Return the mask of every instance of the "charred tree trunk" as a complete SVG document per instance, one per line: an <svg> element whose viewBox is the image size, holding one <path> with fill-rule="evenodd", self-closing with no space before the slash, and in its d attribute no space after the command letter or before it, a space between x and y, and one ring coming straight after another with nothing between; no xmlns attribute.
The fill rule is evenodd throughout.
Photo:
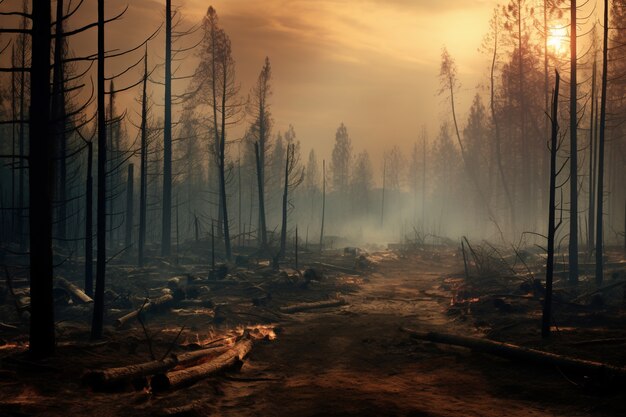
<svg viewBox="0 0 626 417"><path fill-rule="evenodd" d="M56 155L58 170L58 180L55 185L56 189L56 199L58 206L56 222L56 237L61 245L66 245L67 218L66 167L66 114L64 62L63 61L65 53L64 49L63 24L63 0L57 0L55 34L53 83L52 102L52 124L54 131L54 136L56 151Z"/></svg>
<svg viewBox="0 0 626 417"><path fill-rule="evenodd" d="M223 235L226 255L226 259L230 261L232 257L228 211L227 206L226 181L225 176L225 158L226 114L228 110L226 102L227 98L226 94L228 89L227 82L226 65L225 64L223 70L224 72L223 77L221 111L221 128L219 146L219 171L221 212L223 231Z"/></svg>
<svg viewBox="0 0 626 417"><path fill-rule="evenodd" d="M287 149L286 155L284 185L283 197L282 202L282 218L281 231L280 246L279 257L282 258L285 256L286 246L287 224L287 211L288 199L290 160L291 147L294 145L288 144Z"/></svg>
<svg viewBox="0 0 626 417"><path fill-rule="evenodd" d="M35 357L45 357L54 353L55 343L53 295L52 223L52 191L54 186L53 153L53 138L50 129L50 77L51 1L33 1L32 16L32 51L31 78L31 94L29 118L29 183L30 205L29 219L30 227L30 284L31 310L29 351Z"/></svg>
<svg viewBox="0 0 626 417"><path fill-rule="evenodd" d="M259 218L260 222L259 225L261 241L261 248L264 249L267 247L267 232L265 220L264 188L263 177L262 171L263 171L260 152L259 147L259 143L255 142L254 146L255 148L255 152L256 164L258 188L259 208Z"/></svg>
<svg viewBox="0 0 626 417"><path fill-rule="evenodd" d="M381 214L381 220L380 222L382 228L384 224L384 216L385 200L385 196L386 176L386 164L387 162L385 157L384 160L383 170L382 189L382 193Z"/></svg>
<svg viewBox="0 0 626 417"><path fill-rule="evenodd" d="M88 155L87 168L86 191L85 214L85 292L91 297L93 297L93 218L93 177L92 175L93 145L91 141L87 143Z"/></svg>
<svg viewBox="0 0 626 417"><path fill-rule="evenodd" d="M107 146L105 104L105 93L104 88L105 84L104 63L105 58L104 39L104 0L98 0L98 21L97 25L98 31L97 39L98 47L97 73L98 151L98 182L97 205L97 246L96 279L93 316L91 334L92 339L99 339L102 335L104 308L104 292L106 265L106 170Z"/></svg>
<svg viewBox="0 0 626 417"><path fill-rule="evenodd" d="M597 112L597 108L595 107L596 97L596 69L597 67L595 58L594 58L592 78L591 103L590 125L589 144L589 202L588 225L588 231L587 248L589 256L592 255L594 248L595 222L595 180L596 168L595 164L596 160L596 147L594 143L594 135L596 127L594 123L595 115Z"/></svg>
<svg viewBox="0 0 626 417"><path fill-rule="evenodd" d="M321 223L320 240L320 253L322 252L323 248L324 227L325 215L325 211L326 189L326 179L325 160L323 160L323 176L322 209Z"/></svg>
<svg viewBox="0 0 626 417"><path fill-rule="evenodd" d="M134 165L129 163L128 168L127 184L126 193L126 207L125 240L125 248L130 248L132 244L132 234L134 215Z"/></svg>
<svg viewBox="0 0 626 417"><path fill-rule="evenodd" d="M549 198L549 208L547 250L546 277L546 292L544 301L541 332L544 338L550 336L553 279L554 257L554 244L556 228L555 223L555 204L556 182L556 164L558 132L559 127L557 122L558 112L558 102L560 77L558 72L556 72L556 78L551 116L551 120L550 161Z"/></svg>
<svg viewBox="0 0 626 417"><path fill-rule="evenodd" d="M140 162L140 193L139 208L140 214L138 244L138 267L144 267L144 255L146 235L146 209L147 187L147 80L148 76L147 65L147 47L144 56L144 75L143 80L141 124L141 139Z"/></svg>
<svg viewBox="0 0 626 417"><path fill-rule="evenodd" d="M24 190L25 186L25 178L24 174L26 170L24 163L26 137L25 136L25 90L26 78L24 69L26 65L26 45L25 36L21 35L20 60L20 72L19 115L19 154L20 156L18 165L19 169L18 182L18 207L17 214L18 218L17 233L20 243L20 249L25 249L28 241L24 234L24 216L25 194ZM23 27L26 28L26 18L24 18ZM27 11L25 2L24 13L28 12Z"/></svg>
<svg viewBox="0 0 626 417"><path fill-rule="evenodd" d="M163 208L162 229L161 256L169 256L171 251L171 215L172 183L172 143L171 134L172 130L171 113L171 84L172 80L171 63L171 43L172 25L171 0L166 0L166 28L165 51L165 69L164 130L163 147L164 151L163 172Z"/></svg>
<svg viewBox="0 0 626 417"><path fill-rule="evenodd" d="M569 251L569 282L577 285L579 272L578 263L578 191L577 186L578 182L577 153L577 55L576 48L577 44L576 40L576 0L572 0L570 10L571 19L570 30L570 210Z"/></svg>
<svg viewBox="0 0 626 417"><path fill-rule="evenodd" d="M606 113L607 76L608 66L608 11L608 0L604 0L603 61L601 88L601 99L600 118L598 152L598 170L597 174L598 178L597 187L597 206L596 249L596 273L595 279L598 286L602 284L603 278L603 211L604 177L604 160Z"/></svg>

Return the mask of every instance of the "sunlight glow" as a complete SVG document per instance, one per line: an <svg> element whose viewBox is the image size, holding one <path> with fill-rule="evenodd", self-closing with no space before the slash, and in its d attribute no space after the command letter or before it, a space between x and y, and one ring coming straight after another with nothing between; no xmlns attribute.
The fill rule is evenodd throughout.
<svg viewBox="0 0 626 417"><path fill-rule="evenodd" d="M568 40L567 31L563 25L558 27L553 27L549 29L548 44L548 48L556 55L564 55L566 52L566 44Z"/></svg>

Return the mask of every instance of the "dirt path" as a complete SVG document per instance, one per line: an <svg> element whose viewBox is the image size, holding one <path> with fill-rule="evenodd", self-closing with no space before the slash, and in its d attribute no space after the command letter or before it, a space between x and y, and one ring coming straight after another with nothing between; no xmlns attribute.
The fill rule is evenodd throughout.
<svg viewBox="0 0 626 417"><path fill-rule="evenodd" d="M430 260L417 257L383 261L357 292L346 297L349 304L344 307L290 315L280 325L277 340L257 343L240 372L205 380L184 389L158 394L141 391L114 393L93 392L79 384L81 367L49 376L60 381L42 380L35 372L24 376L14 375L0 388L0 416L56 416L60 415L111 416L155 416L179 406L191 408L177 416L287 416L291 417L326 416L564 416L626 416L626 406L623 397L590 395L580 388L572 385L555 369L540 369L470 352L465 349L412 341L400 328L428 329L467 334L475 333L469 323L455 321L445 313L449 295L438 289L441 276L462 269L451 252L446 254L431 254Z"/></svg>
<svg viewBox="0 0 626 417"><path fill-rule="evenodd" d="M569 385L556 371L543 370L475 354L462 349L413 342L398 328L405 326L421 329L435 329L465 333L472 332L465 324L451 324L441 300L431 296L439 275L450 268L416 262L389 262L382 266L384 274L374 274L358 293L348 298L350 306L321 312L296 314L291 322L285 324L278 340L256 348L238 377L247 381L229 380L222 385L223 395L214 405L215 414L225 416L529 416L613 415L603 411L602 399L581 395L580 389Z"/></svg>

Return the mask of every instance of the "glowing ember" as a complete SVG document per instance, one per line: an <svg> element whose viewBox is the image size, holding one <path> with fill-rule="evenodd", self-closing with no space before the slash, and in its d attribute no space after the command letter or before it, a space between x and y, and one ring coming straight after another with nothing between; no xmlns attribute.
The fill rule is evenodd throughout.
<svg viewBox="0 0 626 417"><path fill-rule="evenodd" d="M7 343L3 345L0 345L0 350L10 350L14 349L19 350L28 349L30 343L26 342L10 342L12 343Z"/></svg>
<svg viewBox="0 0 626 417"><path fill-rule="evenodd" d="M245 327L242 331L242 336L246 331L250 337L256 340L276 340L275 326L271 325L256 325L254 326L249 326Z"/></svg>

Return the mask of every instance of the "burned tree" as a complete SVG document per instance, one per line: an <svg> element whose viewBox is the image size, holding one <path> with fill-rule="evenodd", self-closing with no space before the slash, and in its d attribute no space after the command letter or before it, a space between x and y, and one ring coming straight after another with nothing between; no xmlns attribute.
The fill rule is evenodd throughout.
<svg viewBox="0 0 626 417"><path fill-rule="evenodd" d="M287 216L290 203L290 192L297 188L304 181L304 168L300 166L300 144L295 142L295 133L291 133L287 141L287 147L285 160L284 181L284 186L282 202L282 219L280 243L279 257L283 258L285 255L287 231ZM294 131L291 125L288 133Z"/></svg>
<svg viewBox="0 0 626 417"><path fill-rule="evenodd" d="M220 28L217 13L213 7L209 7L203 22L204 35L199 66L195 72L193 81L196 85L192 97L197 98L199 102L209 107L209 129L213 137L210 148L215 159L217 169L219 200L219 216L227 259L231 259L231 248L226 186L226 135L227 127L239 121L239 115L242 105L238 100L239 88L235 81L235 63L232 56L230 39L224 30Z"/></svg>
<svg viewBox="0 0 626 417"><path fill-rule="evenodd" d="M50 89L51 1L33 1L32 14L32 55L30 75L31 91L29 117L29 184L30 206L29 214L30 232L31 317L30 324L30 352L36 357L43 357L51 355L55 349L53 294L52 228L52 197L54 182L52 152L53 137L50 125Z"/></svg>
<svg viewBox="0 0 626 417"><path fill-rule="evenodd" d="M265 198L264 187L266 178L265 177L266 155L270 145L269 141L272 124L269 102L272 93L271 86L271 67L269 58L266 57L263 67L251 92L248 107L248 111L254 119L250 132L255 141L255 150L257 166L258 200L259 198L259 229L257 237L261 247L266 247L268 242L267 237L265 208Z"/></svg>
<svg viewBox="0 0 626 417"><path fill-rule="evenodd" d="M544 338L550 336L550 330L552 314L552 292L553 282L555 234L559 225L555 225L555 214L556 206L555 202L557 169L556 168L556 160L558 149L558 134L559 128L557 119L558 115L558 108L559 88L560 78L557 71L553 99L553 105L551 115L551 136L549 149L550 151L550 164L548 222L547 256L545 285L546 289L543 310L541 331Z"/></svg>
<svg viewBox="0 0 626 417"><path fill-rule="evenodd" d="M161 256L169 256L171 249L171 219L172 197L172 122L171 115L172 95L171 91L172 79L171 59L172 57L172 19L171 0L166 0L165 23L166 23L165 38L165 81L163 147L163 185L162 192L163 196L162 217Z"/></svg>

